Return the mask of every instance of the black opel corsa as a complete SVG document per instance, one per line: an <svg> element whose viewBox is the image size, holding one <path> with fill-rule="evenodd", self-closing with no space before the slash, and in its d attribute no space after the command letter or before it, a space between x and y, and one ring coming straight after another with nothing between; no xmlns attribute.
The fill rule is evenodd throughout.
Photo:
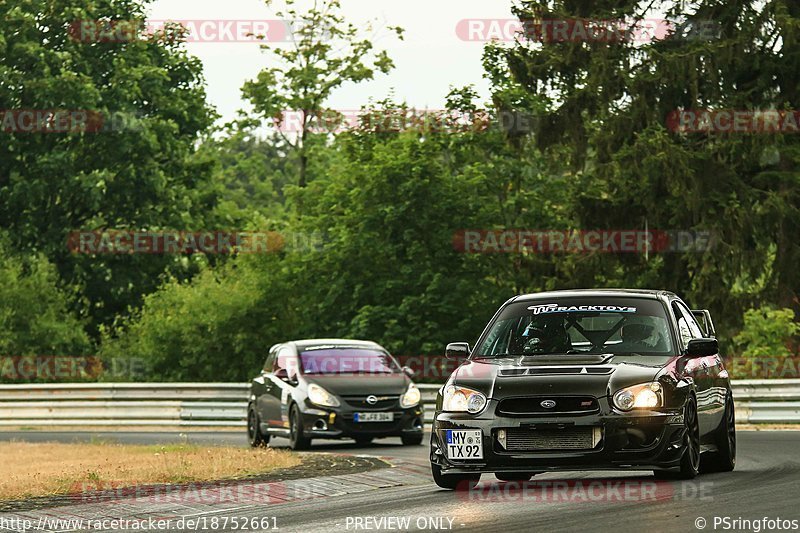
<svg viewBox="0 0 800 533"><path fill-rule="evenodd" d="M473 487L484 473L494 473L499 480L528 480L533 474L558 470L648 469L660 477L694 478L700 471L730 471L735 467L736 445L734 406L728 374L721 359L711 317L707 311L692 311L674 294L662 291L620 290L571 290L525 295L512 298L497 311L472 351L466 342L447 345L447 358L464 360L439 391L431 438L430 459L434 481L441 487L451 489Z"/></svg>
<svg viewBox="0 0 800 533"><path fill-rule="evenodd" d="M420 445L423 437L423 412L420 402L420 392L410 378L411 370L400 366L386 350L374 342L339 339L295 340L272 346L260 375L252 380L248 405L248 437L252 447L266 445L272 435L289 437L291 449L306 449L314 438L332 439L350 437L365 445L376 437L399 436L405 445Z"/></svg>

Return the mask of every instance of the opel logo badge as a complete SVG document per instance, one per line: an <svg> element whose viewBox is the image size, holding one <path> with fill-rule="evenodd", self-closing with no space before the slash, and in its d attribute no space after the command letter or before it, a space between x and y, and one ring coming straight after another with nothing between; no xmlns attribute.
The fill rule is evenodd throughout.
<svg viewBox="0 0 800 533"><path fill-rule="evenodd" d="M552 400L543 400L540 404L543 408L547 409L551 409L555 407L556 406L556 402Z"/></svg>
<svg viewBox="0 0 800 533"><path fill-rule="evenodd" d="M378 402L378 398L374 395L370 395L366 397L366 403L371 404L369 405L374 405Z"/></svg>

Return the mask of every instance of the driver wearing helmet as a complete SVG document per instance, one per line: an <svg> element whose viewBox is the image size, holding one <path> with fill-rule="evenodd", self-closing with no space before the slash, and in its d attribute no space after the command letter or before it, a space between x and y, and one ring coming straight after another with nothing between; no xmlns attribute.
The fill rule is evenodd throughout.
<svg viewBox="0 0 800 533"><path fill-rule="evenodd" d="M523 345L522 352L526 355L531 355L565 353L569 351L572 347L569 335L564 325L562 316L554 315L548 316L546 315L537 317L530 323L522 335L523 339Z"/></svg>

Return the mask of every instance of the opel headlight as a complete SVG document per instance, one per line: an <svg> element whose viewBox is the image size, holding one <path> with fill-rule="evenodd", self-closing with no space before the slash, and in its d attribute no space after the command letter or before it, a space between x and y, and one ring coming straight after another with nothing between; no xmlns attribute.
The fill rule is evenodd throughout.
<svg viewBox="0 0 800 533"><path fill-rule="evenodd" d="M458 412L467 412L475 414L483 410L487 402L486 396L482 393L465 387L455 386L449 386L444 390L443 397L443 411Z"/></svg>
<svg viewBox="0 0 800 533"><path fill-rule="evenodd" d="M400 403L402 408L408 408L413 407L419 404L421 397L420 391L415 384L411 383L405 393L401 397Z"/></svg>
<svg viewBox="0 0 800 533"><path fill-rule="evenodd" d="M310 384L308 388L308 399L313 403L320 406L333 407L341 406L339 400L322 387L316 384Z"/></svg>
<svg viewBox="0 0 800 533"><path fill-rule="evenodd" d="M663 390L661 384L657 382L652 382L633 386L622 389L616 392L613 397L614 406L620 410L625 411L630 411L634 409L651 409L663 406Z"/></svg>

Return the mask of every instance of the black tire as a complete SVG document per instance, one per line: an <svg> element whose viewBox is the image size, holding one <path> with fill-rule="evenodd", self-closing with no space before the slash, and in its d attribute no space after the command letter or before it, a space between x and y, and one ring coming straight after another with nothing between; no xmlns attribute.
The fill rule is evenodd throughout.
<svg viewBox="0 0 800 533"><path fill-rule="evenodd" d="M423 437L422 433L417 435L401 435L402 444L408 446L421 445L423 441Z"/></svg>
<svg viewBox="0 0 800 533"><path fill-rule="evenodd" d="M695 398L691 397L686 406L684 418L684 446L679 469L672 471L654 471L655 477L663 479L682 479L684 480L693 479L698 475L700 466L700 439L699 422L697 410L697 406Z"/></svg>
<svg viewBox="0 0 800 533"><path fill-rule="evenodd" d="M714 443L717 447L717 451L708 453L704 455L701 461L701 470L703 473L722 472L729 472L734 470L736 463L736 447L735 408L732 396L729 391L726 398L726 403L724 416L719 426L715 431L713 437Z"/></svg>
<svg viewBox="0 0 800 533"><path fill-rule="evenodd" d="M524 481L528 481L532 478L534 474L530 473L516 473L506 472L504 473L495 473L495 476L498 480L506 482Z"/></svg>
<svg viewBox="0 0 800 533"><path fill-rule="evenodd" d="M311 439L305 436L303 431L301 414L296 404L294 404L290 411L290 433L289 440L291 449L296 451L308 449L311 443Z"/></svg>
<svg viewBox="0 0 800 533"><path fill-rule="evenodd" d="M474 488L480 480L480 474L442 474L441 466L431 463L431 468L434 481L439 487L450 490L465 491Z"/></svg>
<svg viewBox="0 0 800 533"><path fill-rule="evenodd" d="M362 446L366 446L371 444L373 440L373 437L355 437L355 440L357 444Z"/></svg>
<svg viewBox="0 0 800 533"><path fill-rule="evenodd" d="M253 405L250 405L248 409L247 429L248 435L248 439L250 446L255 448L259 447L263 447L267 445L270 439L270 435L265 435L261 432L260 425L260 420L256 411Z"/></svg>

